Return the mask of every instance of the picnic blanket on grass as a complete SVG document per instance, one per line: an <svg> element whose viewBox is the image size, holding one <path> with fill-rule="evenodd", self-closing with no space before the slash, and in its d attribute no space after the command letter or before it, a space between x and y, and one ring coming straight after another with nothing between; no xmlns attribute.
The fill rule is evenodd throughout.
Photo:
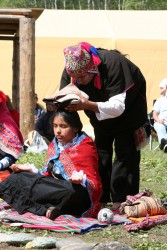
<svg viewBox="0 0 167 250"><path fill-rule="evenodd" d="M49 219L44 216L39 216L28 212L21 215L16 211L11 208L6 202L2 201L0 203L0 221L1 221L3 225L10 226L18 226L23 228L42 229L49 230L57 232L71 232L81 234L83 234L93 230L99 230L110 225L122 224L129 221L129 220L119 215L114 215L114 219L113 219L112 223L108 224L104 223L100 223L97 219L91 218L81 218L83 217L78 218L70 215L62 215L55 219L54 221Z"/></svg>

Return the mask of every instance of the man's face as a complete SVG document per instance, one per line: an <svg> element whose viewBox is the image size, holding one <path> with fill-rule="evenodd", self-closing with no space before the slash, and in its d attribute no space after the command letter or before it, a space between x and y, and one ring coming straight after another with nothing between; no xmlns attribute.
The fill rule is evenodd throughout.
<svg viewBox="0 0 167 250"><path fill-rule="evenodd" d="M94 77L94 74L90 73L86 73L80 77L78 77L74 78L76 79L78 84L81 85L86 85L90 83Z"/></svg>
<svg viewBox="0 0 167 250"><path fill-rule="evenodd" d="M160 95L165 95L165 94L167 90L167 88L165 87L160 87Z"/></svg>

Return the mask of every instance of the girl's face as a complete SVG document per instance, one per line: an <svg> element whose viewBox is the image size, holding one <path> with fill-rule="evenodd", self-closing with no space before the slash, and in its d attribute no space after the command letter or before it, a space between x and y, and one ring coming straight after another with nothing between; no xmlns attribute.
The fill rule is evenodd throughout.
<svg viewBox="0 0 167 250"><path fill-rule="evenodd" d="M73 139L75 136L77 132L77 129L72 127L66 122L62 116L56 116L53 121L53 128L55 136L56 137L58 142L60 142L64 145L73 141Z"/></svg>

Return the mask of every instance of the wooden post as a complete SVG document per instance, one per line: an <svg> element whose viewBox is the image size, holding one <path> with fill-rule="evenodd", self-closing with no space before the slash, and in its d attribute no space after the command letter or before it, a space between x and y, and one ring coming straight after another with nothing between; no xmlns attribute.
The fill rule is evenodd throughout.
<svg viewBox="0 0 167 250"><path fill-rule="evenodd" d="M24 140L26 139L29 132L34 129L34 113L35 103L34 99L35 85L35 19L33 18L29 18L24 17L20 18L20 27L19 31L20 41L20 128L23 135Z"/></svg>
<svg viewBox="0 0 167 250"><path fill-rule="evenodd" d="M20 48L19 43L19 39L18 35L15 35L13 42L13 68L12 91L12 101L14 108L18 111L20 111L19 102L20 104L20 86L19 82L20 68L20 63L19 50Z"/></svg>

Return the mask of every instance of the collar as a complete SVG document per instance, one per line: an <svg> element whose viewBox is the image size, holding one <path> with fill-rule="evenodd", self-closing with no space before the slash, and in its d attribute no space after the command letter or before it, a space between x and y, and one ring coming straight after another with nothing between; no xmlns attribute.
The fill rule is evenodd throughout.
<svg viewBox="0 0 167 250"><path fill-rule="evenodd" d="M73 139L73 141L68 143L65 145L64 145L60 142L58 142L58 146L60 150L60 152L70 147L75 145L78 139L79 135L77 134Z"/></svg>

